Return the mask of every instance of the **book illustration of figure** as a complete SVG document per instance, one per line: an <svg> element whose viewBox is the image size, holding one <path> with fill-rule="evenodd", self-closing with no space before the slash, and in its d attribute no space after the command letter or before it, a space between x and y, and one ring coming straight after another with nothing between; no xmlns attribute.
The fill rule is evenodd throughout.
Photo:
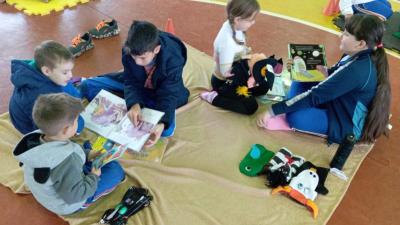
<svg viewBox="0 0 400 225"><path fill-rule="evenodd" d="M91 115L91 120L98 125L107 126L111 124L115 124L119 123L126 113L125 105L123 104L114 104L108 99L102 96L98 96L100 97L94 99L96 106L93 111Z"/></svg>
<svg viewBox="0 0 400 225"><path fill-rule="evenodd" d="M160 120L164 114L163 112L145 108L142 109L142 122L138 127L134 127L128 117L125 102L125 100L111 93L104 90L101 90L97 95L87 106L82 114L82 115L86 122L86 127L113 142L119 144L127 145L127 148L134 151L140 151L147 140L150 136L150 133L153 128ZM104 148L106 147L99 144L100 147Z"/></svg>
<svg viewBox="0 0 400 225"><path fill-rule="evenodd" d="M307 71L306 64L304 60L299 56L295 56L293 59L294 68L295 72L300 73L307 77L312 78L313 76L312 74Z"/></svg>
<svg viewBox="0 0 400 225"><path fill-rule="evenodd" d="M143 135L148 134L150 133L154 126L154 124L144 121L140 121L138 125L138 126L135 127L130 121L131 120L125 120L121 125L119 131L117 129L117 132L120 132L126 134L126 136L133 138L141 138Z"/></svg>

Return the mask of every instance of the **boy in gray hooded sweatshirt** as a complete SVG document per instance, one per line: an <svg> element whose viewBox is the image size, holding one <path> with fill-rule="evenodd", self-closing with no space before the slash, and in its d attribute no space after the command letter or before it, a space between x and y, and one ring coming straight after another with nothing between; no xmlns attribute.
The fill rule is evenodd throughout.
<svg viewBox="0 0 400 225"><path fill-rule="evenodd" d="M41 129L27 134L23 138L17 145L13 152L15 157L20 161L24 171L24 179L26 184L30 189L35 199L47 209L59 215L65 215L73 213L87 207L100 197L109 193L124 179L124 173L118 162L114 161L107 164L100 169L91 168L91 161L96 155L88 150L83 150L81 146L69 140L77 132L77 120L79 115L84 109L80 100L63 93L40 95L34 105L32 114L34 122Z"/></svg>

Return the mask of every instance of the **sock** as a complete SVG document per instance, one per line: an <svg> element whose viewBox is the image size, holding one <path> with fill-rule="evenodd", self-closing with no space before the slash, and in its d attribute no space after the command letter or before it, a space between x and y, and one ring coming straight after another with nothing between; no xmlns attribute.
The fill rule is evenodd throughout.
<svg viewBox="0 0 400 225"><path fill-rule="evenodd" d="M200 94L200 98L206 101L211 104L212 103L214 99L218 94L216 91L210 91L212 92L207 91L205 92L203 92Z"/></svg>
<svg viewBox="0 0 400 225"><path fill-rule="evenodd" d="M265 128L269 130L291 130L291 129L288 124L286 120L286 118L285 114L282 114L275 116L268 119L266 123Z"/></svg>

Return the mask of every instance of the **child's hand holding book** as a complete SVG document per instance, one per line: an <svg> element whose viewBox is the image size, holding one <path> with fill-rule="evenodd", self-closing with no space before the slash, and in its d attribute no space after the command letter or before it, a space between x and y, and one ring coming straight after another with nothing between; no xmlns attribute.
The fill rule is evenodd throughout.
<svg viewBox="0 0 400 225"><path fill-rule="evenodd" d="M140 121L142 120L141 109L140 105L138 104L136 104L132 106L128 112L128 117L133 124L134 126L138 126Z"/></svg>
<svg viewBox="0 0 400 225"><path fill-rule="evenodd" d="M92 161L96 159L98 157L103 153L105 152L97 151L92 149L92 151L91 149L88 155L88 161Z"/></svg>
<svg viewBox="0 0 400 225"><path fill-rule="evenodd" d="M101 174L101 169L99 168L97 168L93 166L91 172L92 173L98 176L99 178Z"/></svg>
<svg viewBox="0 0 400 225"><path fill-rule="evenodd" d="M154 146L152 145L156 144L160 137L164 129L164 124L162 123L158 123L153 129L151 133L149 138L144 145L144 148L148 148Z"/></svg>

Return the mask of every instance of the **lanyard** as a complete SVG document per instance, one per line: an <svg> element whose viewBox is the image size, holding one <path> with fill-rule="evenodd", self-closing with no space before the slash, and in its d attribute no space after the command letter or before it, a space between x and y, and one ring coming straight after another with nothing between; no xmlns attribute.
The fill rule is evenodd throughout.
<svg viewBox="0 0 400 225"><path fill-rule="evenodd" d="M156 68L156 66L154 66L147 72L146 68L145 70L147 75L147 78L145 82L144 87L147 88L153 89L153 86L151 82L152 77Z"/></svg>

